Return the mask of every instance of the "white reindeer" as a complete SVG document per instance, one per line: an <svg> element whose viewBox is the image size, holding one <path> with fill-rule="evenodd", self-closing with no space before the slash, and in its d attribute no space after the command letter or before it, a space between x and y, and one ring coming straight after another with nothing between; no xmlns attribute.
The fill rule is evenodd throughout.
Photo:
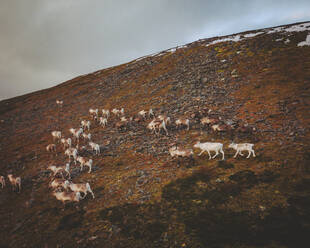
<svg viewBox="0 0 310 248"><path fill-rule="evenodd" d="M107 124L107 118L103 117L100 117L99 122L99 124L103 126L104 128Z"/></svg>
<svg viewBox="0 0 310 248"><path fill-rule="evenodd" d="M160 115L155 119L162 121L164 121L166 125L171 124L171 120L170 117L168 117L164 115Z"/></svg>
<svg viewBox="0 0 310 248"><path fill-rule="evenodd" d="M231 143L228 147L233 149L237 151L236 152L234 156L234 158L236 158L238 154L242 156L245 156L242 153L242 151L248 151L248 155L247 158L249 158L252 153L254 158L255 157L256 157L255 153L253 149L254 144L247 143L243 143L239 144Z"/></svg>
<svg viewBox="0 0 310 248"><path fill-rule="evenodd" d="M179 126L183 125L187 126L187 130L189 130L189 119L181 118L180 118L176 120L175 123L177 127L181 127Z"/></svg>
<svg viewBox="0 0 310 248"><path fill-rule="evenodd" d="M64 149L68 148L67 147L67 143L65 138L61 138L60 142L62 143Z"/></svg>
<svg viewBox="0 0 310 248"><path fill-rule="evenodd" d="M85 196L81 199L84 199L86 197L87 193L88 192L92 194L93 200L95 197L93 191L92 191L89 183L83 184L75 184L66 180L64 184L66 189L68 188L74 192L82 192L84 195Z"/></svg>
<svg viewBox="0 0 310 248"><path fill-rule="evenodd" d="M56 100L56 104L60 107L62 107L63 103L63 101L61 100Z"/></svg>
<svg viewBox="0 0 310 248"><path fill-rule="evenodd" d="M97 144L93 142L89 142L89 144L93 151L95 151L96 156L98 154L100 154L100 148L99 144Z"/></svg>
<svg viewBox="0 0 310 248"><path fill-rule="evenodd" d="M164 120L160 121L155 119L151 121L147 126L147 128L151 130L153 134L154 131L156 133L154 134L159 134L161 129L163 129L166 133L167 136L168 134L168 130L167 132L166 124ZM158 129L158 132L155 131Z"/></svg>
<svg viewBox="0 0 310 248"><path fill-rule="evenodd" d="M174 156L179 157L177 156L186 157L191 157L193 155L193 151L194 150L190 149L181 148L174 146L169 149L169 154L170 152L171 157L176 157Z"/></svg>
<svg viewBox="0 0 310 248"><path fill-rule="evenodd" d="M46 146L46 148L47 152L56 152L56 145L54 144L50 144Z"/></svg>
<svg viewBox="0 0 310 248"><path fill-rule="evenodd" d="M126 117L124 116L122 116L120 120L122 122L127 122L128 121Z"/></svg>
<svg viewBox="0 0 310 248"><path fill-rule="evenodd" d="M219 153L220 151L222 154L222 160L224 160L223 144L221 143L210 142L200 143L200 141L199 141L193 146L196 148L200 148L202 150L200 154L197 156L200 156L203 152L207 151L209 155L209 159L211 159L210 151L214 151L217 153L211 158L215 158Z"/></svg>
<svg viewBox="0 0 310 248"><path fill-rule="evenodd" d="M62 107L62 105L64 102L60 100L56 100L56 104L61 107Z"/></svg>
<svg viewBox="0 0 310 248"><path fill-rule="evenodd" d="M110 111L108 110L102 109L102 113L103 117L107 118L108 119L110 115Z"/></svg>
<svg viewBox="0 0 310 248"><path fill-rule="evenodd" d="M94 109L90 108L89 111L90 114L93 119L98 119L98 109Z"/></svg>
<svg viewBox="0 0 310 248"><path fill-rule="evenodd" d="M200 121L202 125L211 124L215 124L219 122L219 120L214 118L204 117L200 120Z"/></svg>
<svg viewBox="0 0 310 248"><path fill-rule="evenodd" d="M75 162L76 165L77 154L78 156L78 150L75 148L68 148L65 152L65 156L66 154L69 158L69 163L71 160L71 158L72 156Z"/></svg>
<svg viewBox="0 0 310 248"><path fill-rule="evenodd" d="M111 112L115 115L119 116L120 114L120 110L119 110L115 108L114 109L113 108Z"/></svg>
<svg viewBox="0 0 310 248"><path fill-rule="evenodd" d="M78 142L79 142L79 138L82 133L83 133L83 129L81 127L79 130L73 129L75 128L70 128L69 130L70 132L77 141Z"/></svg>
<svg viewBox="0 0 310 248"><path fill-rule="evenodd" d="M5 180L4 176L0 176L0 181L2 188L3 189L5 185Z"/></svg>
<svg viewBox="0 0 310 248"><path fill-rule="evenodd" d="M53 188L55 189L60 187L64 187L64 182L67 180L59 178L55 178L54 180L50 182L49 187Z"/></svg>
<svg viewBox="0 0 310 248"><path fill-rule="evenodd" d="M53 195L57 198L55 199L62 201L64 205L65 203L65 201L74 201L78 202L82 199L83 199L80 194L80 192L53 192Z"/></svg>
<svg viewBox="0 0 310 248"><path fill-rule="evenodd" d="M21 190L21 177L14 177L12 176L14 175L10 174L7 176L12 186L13 190L16 190L18 187L18 192L22 191Z"/></svg>
<svg viewBox="0 0 310 248"><path fill-rule="evenodd" d="M58 140L60 140L62 136L62 135L61 131L52 131L51 134L53 138L53 141Z"/></svg>
<svg viewBox="0 0 310 248"><path fill-rule="evenodd" d="M86 158L79 156L78 155L77 160L80 164L80 171L84 170L83 169L83 166L88 166L89 168L89 169L88 173L90 173L92 169L93 160L92 159L88 159L88 161Z"/></svg>
<svg viewBox="0 0 310 248"><path fill-rule="evenodd" d="M91 133L85 134L87 133L83 133L82 135L83 139L87 140L91 140Z"/></svg>
<svg viewBox="0 0 310 248"><path fill-rule="evenodd" d="M83 130L87 128L89 132L90 128L91 122L86 120L82 120L81 123L81 127L82 125Z"/></svg>
<svg viewBox="0 0 310 248"><path fill-rule="evenodd" d="M148 113L144 110L142 110L138 112L138 115L142 116L145 120L146 117L146 113Z"/></svg>
<svg viewBox="0 0 310 248"><path fill-rule="evenodd" d="M48 169L52 171L54 174L53 176L55 177L59 172L63 178L64 177L63 174L63 172L66 172L70 179L71 175L70 174L70 164L68 163L64 166L58 166L60 167L52 166L48 166Z"/></svg>

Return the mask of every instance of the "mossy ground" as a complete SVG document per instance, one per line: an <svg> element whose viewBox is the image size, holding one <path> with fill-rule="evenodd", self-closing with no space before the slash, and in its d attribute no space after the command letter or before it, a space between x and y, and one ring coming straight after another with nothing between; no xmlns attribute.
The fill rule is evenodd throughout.
<svg viewBox="0 0 310 248"><path fill-rule="evenodd" d="M309 196L310 164L309 104L310 56L308 47L296 47L297 43L305 39L306 32L292 34L289 44L274 42L281 34L263 35L237 42L226 42L206 47L204 41L194 43L173 53L167 52L160 56L151 57L79 77L53 88L0 102L0 140L1 175L11 172L22 177L23 183L22 193L12 193L9 186L0 191L0 246L5 247L90 247L299 247L304 247L310 230ZM88 152L84 155L94 158L94 173L76 173L73 181L90 183L97 198L88 197L79 203L69 203L64 206L53 197L48 187L49 175L45 170L50 163L62 165L66 159L60 147L56 156L46 153L45 146L52 142L50 132L58 129L69 135L68 129L79 125L81 119L89 118L88 111L90 107L107 108L124 107L127 116L135 114L140 110L152 107L156 113L167 113L173 118L184 115L188 117L197 106L210 108L225 118L235 118L256 127L256 132L244 134L236 132L216 134L194 122L190 131L169 128L169 137L161 135L157 137L146 130L147 121L132 126L125 130L117 130L114 126L116 119L112 119L107 128L92 124L91 131L95 142L102 144L103 149L100 157ZM193 160L180 159L172 160L167 153L169 143L176 141L190 148L199 137L203 141L218 141L224 143L225 161L209 160L207 155L197 156L197 150ZM234 152L226 147L231 141L255 143L256 158L233 158ZM65 100L62 110L55 106L55 99ZM146 180L137 186L137 181L141 176L141 171L147 174Z"/></svg>

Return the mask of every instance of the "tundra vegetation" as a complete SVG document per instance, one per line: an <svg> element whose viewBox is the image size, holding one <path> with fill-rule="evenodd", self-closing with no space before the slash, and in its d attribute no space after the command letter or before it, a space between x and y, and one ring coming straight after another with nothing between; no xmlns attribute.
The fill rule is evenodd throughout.
<svg viewBox="0 0 310 248"><path fill-rule="evenodd" d="M263 247L304 247L308 242L310 220L309 185L310 181L309 80L310 48L307 44L310 22L253 31L220 38L203 39L183 46L75 78L55 87L0 102L0 173L1 177L0 200L0 247L242 247L254 248ZM198 156L206 146L196 146L207 142L221 144L210 150L210 159L207 151ZM48 144L55 144L56 150L47 149ZM177 124L180 118L190 121ZM86 131L90 134L91 139L83 135Z"/></svg>

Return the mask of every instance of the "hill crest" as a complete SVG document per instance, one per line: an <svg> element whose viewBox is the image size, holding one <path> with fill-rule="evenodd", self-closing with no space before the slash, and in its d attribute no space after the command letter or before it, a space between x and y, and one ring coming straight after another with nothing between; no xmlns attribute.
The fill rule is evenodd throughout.
<svg viewBox="0 0 310 248"><path fill-rule="evenodd" d="M271 246L280 247L293 247L305 241L309 214L308 190L306 186L309 181L309 83L310 75L309 46L298 46L301 42L305 42L309 34L310 23L306 22L200 40L175 49L170 49L120 65L77 77L55 87L0 102L0 157L3 162L0 168L1 176L11 172L22 177L22 194L12 193L8 186L0 192L1 245L12 247L25 245L29 247L55 246L76 247L144 247L148 245L156 247L200 247L208 245L212 247L240 245L247 247ZM57 156L47 153L45 147L52 142L51 131L60 129L66 137L70 137L69 128L78 128L82 119L91 119L92 140L102 146L101 156L94 155L88 146L81 154L94 160L93 173L81 172L73 164L72 177L73 182L89 182L95 194L94 200L87 196L82 202L64 207L52 196L48 185L51 176L46 167L51 164L62 165L67 161L60 144L57 144ZM156 115L163 114L170 116L173 122L168 128L169 135L154 135L145 127L151 120L134 122L122 131L114 127L119 118L114 116L109 119L107 127L103 128L92 120L88 112L89 108L110 109L124 107L126 117L136 116L139 110L152 108ZM208 160L208 156L198 156L198 150L194 150L194 161L180 158L176 160L171 159L168 150L169 144L173 143L190 149L198 139L223 143L226 160ZM234 152L227 147L231 141L253 143L257 158L233 158ZM217 133L199 123L203 116L218 119L221 125L232 125L234 130ZM174 121L182 116L190 119L190 130L176 129ZM61 109L54 103L58 98L64 101Z"/></svg>

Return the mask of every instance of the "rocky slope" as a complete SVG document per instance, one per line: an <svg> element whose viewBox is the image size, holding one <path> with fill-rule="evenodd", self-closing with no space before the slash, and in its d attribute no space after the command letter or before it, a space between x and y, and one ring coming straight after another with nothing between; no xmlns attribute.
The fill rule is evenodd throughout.
<svg viewBox="0 0 310 248"><path fill-rule="evenodd" d="M247 247L305 247L310 229L310 168L309 116L310 90L310 48L307 42L310 32L310 22L246 32L234 35L201 40L179 47L148 56L117 66L81 76L51 88L0 102L0 175L12 174L22 176L22 193L13 192L8 184L0 193L0 247ZM57 145L57 156L47 153L45 147L52 142L51 131L60 130L69 138L69 128L79 126L81 119L90 119L88 108L115 108L125 107L125 116L134 116L139 110L152 108L157 115L161 113L169 115L173 122L179 117L184 116L190 118L191 126L189 131L169 126L169 136L152 134L145 128L149 120L130 124L126 129L120 130L115 127L116 118L112 117L105 129L92 122L91 131L94 142L101 144L101 154L97 156L88 148L80 153L84 156L94 158L93 173L79 172L78 166L73 166L71 179L75 182L89 182L95 194L95 200L89 195L79 203L68 203L64 206L53 197L48 185L52 176L47 169L48 164L63 165L67 160L60 145ZM209 160L207 155L198 156L197 149L193 160L181 158L171 159L168 152L169 144L174 143L191 149L198 138L202 141L215 141L224 143L225 161L219 159ZM207 109L212 109L211 117L221 118L222 124L229 124L236 128L226 132L215 133L199 123L199 118L206 115ZM257 157L248 159L241 157L233 158L234 151L227 148L230 141L254 143ZM56 106L56 98L64 101L62 109Z"/></svg>

